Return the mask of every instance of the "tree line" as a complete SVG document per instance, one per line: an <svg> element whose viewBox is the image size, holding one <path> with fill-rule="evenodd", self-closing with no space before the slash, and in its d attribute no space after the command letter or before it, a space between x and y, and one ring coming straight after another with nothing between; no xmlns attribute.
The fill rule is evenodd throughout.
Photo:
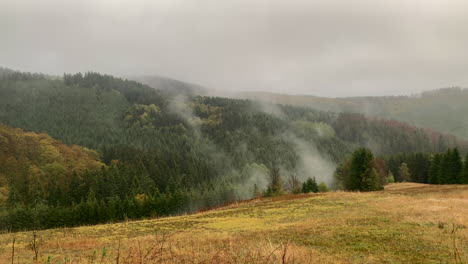
<svg viewBox="0 0 468 264"><path fill-rule="evenodd" d="M383 158L379 157L376 158L370 150L366 148L358 148L351 156L338 166L335 173L335 177L339 188L354 191L371 191L383 189L383 186L389 183L400 182L413 182L435 184L468 184L468 153L464 161L457 148L449 149L446 152L433 154L427 153L416 153L395 155Z"/></svg>
<svg viewBox="0 0 468 264"><path fill-rule="evenodd" d="M464 159L457 148L447 149L446 152L432 154L426 153L419 153L398 155L387 158L387 163L390 171L394 174L397 181L403 181L403 180L398 172L398 166L404 164L408 167L410 176L406 180L420 183L441 184L468 184L468 153Z"/></svg>

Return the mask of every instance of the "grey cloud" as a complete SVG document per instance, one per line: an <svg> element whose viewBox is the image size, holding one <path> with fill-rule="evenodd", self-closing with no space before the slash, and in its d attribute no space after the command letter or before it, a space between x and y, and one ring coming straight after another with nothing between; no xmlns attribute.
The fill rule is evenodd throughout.
<svg viewBox="0 0 468 264"><path fill-rule="evenodd" d="M468 64L468 18L465 13L468 7L468 2L452 0L359 0L355 1L321 0L312 1L306 0L271 1L261 0L170 0L100 1L19 0L0 2L0 64L21 70L46 72L52 74L90 70L126 76L155 74L197 83L215 89L227 91L256 90L331 96L405 94L452 85L468 86L467 68Z"/></svg>

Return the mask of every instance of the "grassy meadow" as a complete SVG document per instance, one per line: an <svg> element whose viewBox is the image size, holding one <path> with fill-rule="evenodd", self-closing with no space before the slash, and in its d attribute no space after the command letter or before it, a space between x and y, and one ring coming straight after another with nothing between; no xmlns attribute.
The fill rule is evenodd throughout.
<svg viewBox="0 0 468 264"><path fill-rule="evenodd" d="M410 183L389 184L384 191L364 193L338 192L304 195L295 195L258 199L234 204L197 214L93 226L0 234L0 263L295 263L468 263L468 185L447 185L439 186Z"/></svg>

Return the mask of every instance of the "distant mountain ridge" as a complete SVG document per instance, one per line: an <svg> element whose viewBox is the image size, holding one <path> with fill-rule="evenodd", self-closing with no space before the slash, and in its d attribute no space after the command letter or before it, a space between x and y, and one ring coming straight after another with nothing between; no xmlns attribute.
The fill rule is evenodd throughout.
<svg viewBox="0 0 468 264"><path fill-rule="evenodd" d="M154 75L143 75L145 76L133 77L128 78L162 91L169 95L180 95L180 94L193 96L194 95L204 95L208 93L208 89L199 85L194 84L177 80L170 78Z"/></svg>
<svg viewBox="0 0 468 264"><path fill-rule="evenodd" d="M324 111L361 113L367 116L372 116L406 122L413 125L453 134L463 138L468 139L468 89L464 89L456 87L427 91L418 95L406 96L357 97L329 98L306 95L292 95L263 92L245 92L237 94L236 97L243 98L272 103L305 106Z"/></svg>
<svg viewBox="0 0 468 264"><path fill-rule="evenodd" d="M219 90L212 90L199 85L156 75L146 75L128 78L160 91L164 95L171 98L179 95L190 96L216 96L254 100L268 103L298 106L304 106L323 111L359 113L371 117L376 117L391 120L396 120L417 126L455 135L464 139L468 139L468 108L468 90L457 87L451 87L427 91L416 95L404 96L379 96L357 97L341 97L331 98L308 95L292 95L267 92L228 92L224 93ZM16 75L23 77L28 74L20 74L16 71L0 67L0 79ZM48 79L58 79L56 77L33 73L29 74L30 78L41 76Z"/></svg>

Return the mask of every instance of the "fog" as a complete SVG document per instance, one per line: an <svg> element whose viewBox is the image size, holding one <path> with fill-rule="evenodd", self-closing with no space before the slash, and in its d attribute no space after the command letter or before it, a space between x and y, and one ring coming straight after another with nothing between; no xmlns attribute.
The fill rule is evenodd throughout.
<svg viewBox="0 0 468 264"><path fill-rule="evenodd" d="M58 74L65 72L95 71L123 76L158 75L195 83L214 89L226 91L268 91L295 94L308 94L324 96L346 96L411 94L426 90L449 86L468 86L466 70L468 66L468 30L467 1L443 0L359 0L355 1L319 0L314 1L304 0L275 1L257 0L135 0L131 1L105 0L64 1L60 0L16 0L0 2L0 65L20 70Z"/></svg>

